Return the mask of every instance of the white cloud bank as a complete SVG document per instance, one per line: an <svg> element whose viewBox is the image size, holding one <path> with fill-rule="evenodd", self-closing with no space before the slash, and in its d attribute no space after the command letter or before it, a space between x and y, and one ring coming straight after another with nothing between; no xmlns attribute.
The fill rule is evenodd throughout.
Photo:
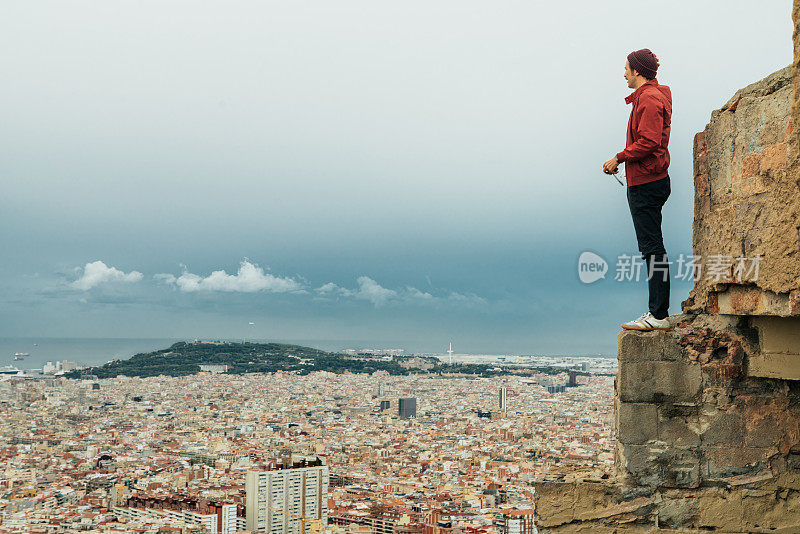
<svg viewBox="0 0 800 534"><path fill-rule="evenodd" d="M290 277L281 277L273 275L257 265L245 259L240 264L238 271L234 274L229 274L224 270L217 270L205 277L185 270L178 276L167 273L154 274L153 279L184 292L229 292L252 293L260 292L279 293L307 293L303 282ZM362 275L356 279L357 287L353 289L346 288L330 282L314 289L318 296L324 299L333 298L347 298L367 301L377 308L389 304L408 304L433 305L450 303L461 305L479 305L486 304L486 300L473 294L466 295L454 292L442 296L438 296L411 286L397 289L386 288L369 276ZM125 272L107 265L101 261L87 263L82 270L80 277L70 284L74 289L89 290L99 285L111 282L125 282L129 283L141 281L144 275L137 271Z"/></svg>
<svg viewBox="0 0 800 534"><path fill-rule="evenodd" d="M142 273L136 271L132 271L128 273L113 267L107 266L103 261L95 261L86 264L82 271L81 276L70 284L73 288L86 291L91 289L99 285L111 282L118 282L131 283L140 281L143 277Z"/></svg>
<svg viewBox="0 0 800 534"><path fill-rule="evenodd" d="M205 277L186 271L177 277L167 273L157 274L153 277L167 284L173 284L184 292L214 291L250 293L263 291L276 293L293 292L298 292L302 290L302 285L294 279L286 277L278 277L266 272L257 265L246 260L241 262L237 274L229 274L224 270L213 271L210 275Z"/></svg>

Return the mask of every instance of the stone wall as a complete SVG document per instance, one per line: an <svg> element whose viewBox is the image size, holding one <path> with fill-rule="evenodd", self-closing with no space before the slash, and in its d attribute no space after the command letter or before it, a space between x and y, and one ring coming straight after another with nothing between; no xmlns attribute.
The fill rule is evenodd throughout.
<svg viewBox="0 0 800 534"><path fill-rule="evenodd" d="M656 488L693 488L712 485L726 485L753 476L765 480L791 473L800 478L800 382L749 376L747 361L761 350L757 330L750 326L750 318L702 314L693 317L688 315L670 318L677 323L669 332L620 332L618 339L619 372L616 385L616 427L618 442L615 466L620 480L629 485Z"/></svg>

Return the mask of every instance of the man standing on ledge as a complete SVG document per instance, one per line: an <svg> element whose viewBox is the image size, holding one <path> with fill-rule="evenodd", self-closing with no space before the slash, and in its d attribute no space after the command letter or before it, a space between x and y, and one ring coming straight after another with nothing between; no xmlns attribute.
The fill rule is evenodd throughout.
<svg viewBox="0 0 800 534"><path fill-rule="evenodd" d="M661 210L671 192L668 171L670 159L668 149L672 107L671 91L668 86L658 84L656 74L659 64L657 57L648 49L641 49L633 52L627 56L624 75L629 87L635 90L625 100L632 108L627 131L625 149L603 164L603 171L608 174L617 174L619 162L626 164L627 196L639 249L648 269L649 310L637 319L621 324L623 329L650 331L649 330L669 330L668 314L670 285L669 264L663 242L661 226L662 217Z"/></svg>

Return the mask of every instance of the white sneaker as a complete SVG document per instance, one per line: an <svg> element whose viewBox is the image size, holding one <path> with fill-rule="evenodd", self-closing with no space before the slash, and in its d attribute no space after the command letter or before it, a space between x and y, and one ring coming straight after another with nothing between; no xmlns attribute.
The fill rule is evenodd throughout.
<svg viewBox="0 0 800 534"><path fill-rule="evenodd" d="M656 319L648 310L648 312L639 317L638 319L621 324L622 329L633 330L647 331L658 330L669 330L671 327L668 320L666 318L662 319Z"/></svg>

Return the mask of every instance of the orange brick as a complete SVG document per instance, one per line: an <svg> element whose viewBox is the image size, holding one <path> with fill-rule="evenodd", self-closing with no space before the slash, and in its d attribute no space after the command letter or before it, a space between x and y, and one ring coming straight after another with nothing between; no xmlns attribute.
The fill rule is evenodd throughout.
<svg viewBox="0 0 800 534"><path fill-rule="evenodd" d="M784 170L788 165L788 147L786 142L776 144L765 147L762 152L762 163L761 167L763 171L776 170Z"/></svg>
<svg viewBox="0 0 800 534"><path fill-rule="evenodd" d="M756 152L752 152L743 158L742 165L742 177L748 177L760 175L762 154Z"/></svg>

